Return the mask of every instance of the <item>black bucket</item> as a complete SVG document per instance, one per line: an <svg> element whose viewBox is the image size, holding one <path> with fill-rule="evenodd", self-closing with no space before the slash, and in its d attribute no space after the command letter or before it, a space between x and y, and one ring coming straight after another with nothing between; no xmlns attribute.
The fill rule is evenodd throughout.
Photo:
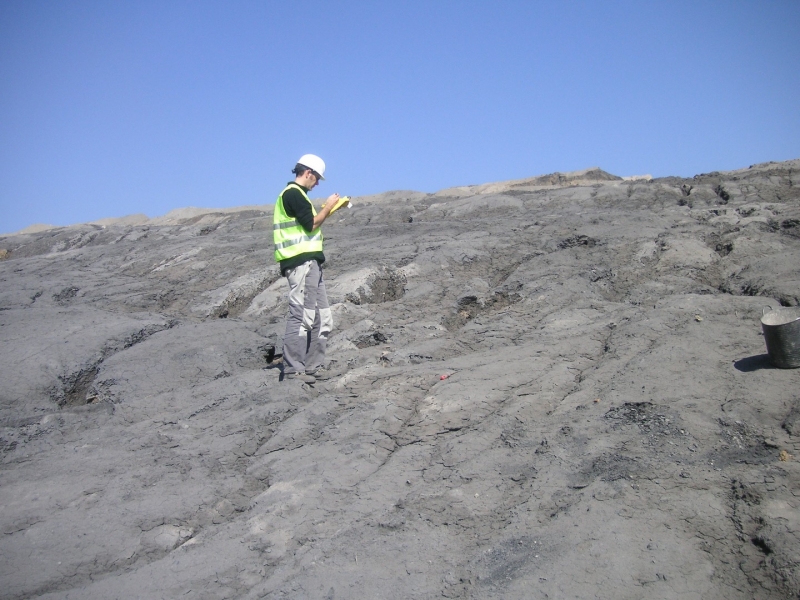
<svg viewBox="0 0 800 600"><path fill-rule="evenodd" d="M761 319L761 323L768 354L771 361L777 368L800 368L800 307L793 307L774 309L766 307L763 312Z"/></svg>

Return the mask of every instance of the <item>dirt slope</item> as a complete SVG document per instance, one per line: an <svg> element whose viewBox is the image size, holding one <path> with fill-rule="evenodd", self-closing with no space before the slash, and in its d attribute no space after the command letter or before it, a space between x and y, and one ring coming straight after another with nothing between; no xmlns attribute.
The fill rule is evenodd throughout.
<svg viewBox="0 0 800 600"><path fill-rule="evenodd" d="M169 220L78 226L0 237L0 525L0 598L703 598L798 598L800 590L800 369L776 369L768 362L759 320L763 308L800 305L800 160L685 178L625 180L596 169L429 193L393 192L356 200L325 223L328 284L337 326L330 341L331 377L313 387L279 380L279 369L264 357L280 350L286 287L272 259L270 210L175 211Z"/></svg>

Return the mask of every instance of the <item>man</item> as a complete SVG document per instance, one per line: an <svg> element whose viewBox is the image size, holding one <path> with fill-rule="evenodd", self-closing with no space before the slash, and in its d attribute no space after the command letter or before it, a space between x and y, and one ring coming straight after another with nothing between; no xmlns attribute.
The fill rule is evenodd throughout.
<svg viewBox="0 0 800 600"><path fill-rule="evenodd" d="M273 230L275 258L280 264L281 274L287 278L289 285L289 310L283 348L284 379L298 379L309 384L316 383L313 373L323 366L328 335L332 328L332 318L324 283L321 266L325 259L323 252L323 237L320 228L339 199L339 194L330 195L318 214L308 198L308 192L324 179L325 163L319 156L307 154L301 157L292 171L295 175L295 181L288 183L276 202L273 221Z"/></svg>

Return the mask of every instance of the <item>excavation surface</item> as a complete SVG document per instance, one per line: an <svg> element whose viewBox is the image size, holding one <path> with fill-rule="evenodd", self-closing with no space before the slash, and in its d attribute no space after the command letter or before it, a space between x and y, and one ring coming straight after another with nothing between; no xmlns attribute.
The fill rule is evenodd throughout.
<svg viewBox="0 0 800 600"><path fill-rule="evenodd" d="M324 271L336 323L329 344L329 373L313 387L280 378L280 339L286 311L286 286L271 256L272 216L269 206L237 211L186 211L138 224L85 225L0 237L0 526L0 596L7 598L272 598L656 598L707 599L796 598L800 587L800 369L775 369L768 359L760 321L764 308L800 305L800 160L684 179L624 180L597 170L425 193L395 192L355 200L324 224L327 261Z"/></svg>

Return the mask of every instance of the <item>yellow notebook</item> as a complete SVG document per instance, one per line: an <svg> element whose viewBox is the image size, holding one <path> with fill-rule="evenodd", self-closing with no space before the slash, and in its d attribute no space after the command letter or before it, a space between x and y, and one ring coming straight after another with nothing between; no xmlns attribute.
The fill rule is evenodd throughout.
<svg viewBox="0 0 800 600"><path fill-rule="evenodd" d="M332 214L343 206L352 207L349 196L343 196L339 198L337 203L330 212L329 214Z"/></svg>

